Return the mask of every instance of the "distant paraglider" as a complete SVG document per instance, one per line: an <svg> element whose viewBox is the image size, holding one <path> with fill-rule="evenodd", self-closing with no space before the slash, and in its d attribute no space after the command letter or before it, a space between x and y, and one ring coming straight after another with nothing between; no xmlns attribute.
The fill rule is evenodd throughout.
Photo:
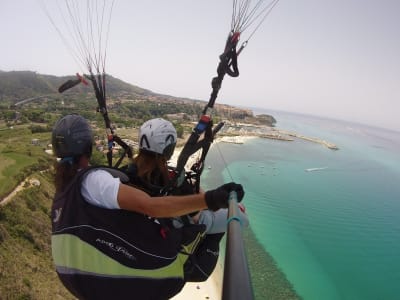
<svg viewBox="0 0 400 300"><path fill-rule="evenodd" d="M83 76L82 76L78 73L76 73L77 79L73 80L71 79L66 82L60 86L58 90L60 94L67 90L81 83L85 84L83 85L88 85L88 83Z"/></svg>

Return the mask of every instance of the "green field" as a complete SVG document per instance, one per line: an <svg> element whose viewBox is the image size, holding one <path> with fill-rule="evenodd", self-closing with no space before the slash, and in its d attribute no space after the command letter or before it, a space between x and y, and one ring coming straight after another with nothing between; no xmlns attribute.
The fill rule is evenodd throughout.
<svg viewBox="0 0 400 300"><path fill-rule="evenodd" d="M2 142L0 145L0 197L2 198L9 193L24 179L34 171L50 168L52 157L45 153L47 146L50 141L50 133L38 133L32 134L30 129L26 126L20 124L19 126L9 127L0 127L0 139ZM32 143L33 140L37 140L37 144Z"/></svg>

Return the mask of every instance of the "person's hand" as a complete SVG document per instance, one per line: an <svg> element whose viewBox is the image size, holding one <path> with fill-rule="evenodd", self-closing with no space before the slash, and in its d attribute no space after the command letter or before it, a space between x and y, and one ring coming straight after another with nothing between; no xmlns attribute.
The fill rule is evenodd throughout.
<svg viewBox="0 0 400 300"><path fill-rule="evenodd" d="M229 196L231 191L235 191L237 194L237 201L241 202L244 196L244 191L242 185L232 182L229 183L225 184L214 190L207 191L205 194L205 199L207 206L210 210L215 211L221 208L228 208L228 204Z"/></svg>

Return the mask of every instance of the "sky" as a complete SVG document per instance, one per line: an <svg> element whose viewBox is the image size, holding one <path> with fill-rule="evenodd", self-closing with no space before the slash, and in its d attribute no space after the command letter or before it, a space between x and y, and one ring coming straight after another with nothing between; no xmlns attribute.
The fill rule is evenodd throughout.
<svg viewBox="0 0 400 300"><path fill-rule="evenodd" d="M400 0L280 0L238 58L240 76L236 78L225 77L216 102L238 106L288 111L346 120L400 131ZM211 80L216 74L216 68L230 28L233 1L221 0L186 1L182 0L116 0L112 12L107 50L106 72L113 76L135 85L160 93L180 97L208 100L211 92ZM55 17L57 12L52 10L51 5L56 0L0 0L0 71L29 70L44 74L61 76L86 71L77 64L44 11L42 3L48 6L50 15ZM247 39L244 31L241 42Z"/></svg>

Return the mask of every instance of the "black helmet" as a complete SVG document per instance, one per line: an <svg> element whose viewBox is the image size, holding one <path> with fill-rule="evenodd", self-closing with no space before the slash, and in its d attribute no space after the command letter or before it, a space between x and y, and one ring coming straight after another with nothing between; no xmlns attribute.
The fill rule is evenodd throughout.
<svg viewBox="0 0 400 300"><path fill-rule="evenodd" d="M56 156L62 158L79 156L83 154L91 155L92 147L92 131L86 119L79 115L75 114L70 114L72 115L67 115L62 118L58 120L53 129L52 134L52 142L53 150Z"/></svg>

